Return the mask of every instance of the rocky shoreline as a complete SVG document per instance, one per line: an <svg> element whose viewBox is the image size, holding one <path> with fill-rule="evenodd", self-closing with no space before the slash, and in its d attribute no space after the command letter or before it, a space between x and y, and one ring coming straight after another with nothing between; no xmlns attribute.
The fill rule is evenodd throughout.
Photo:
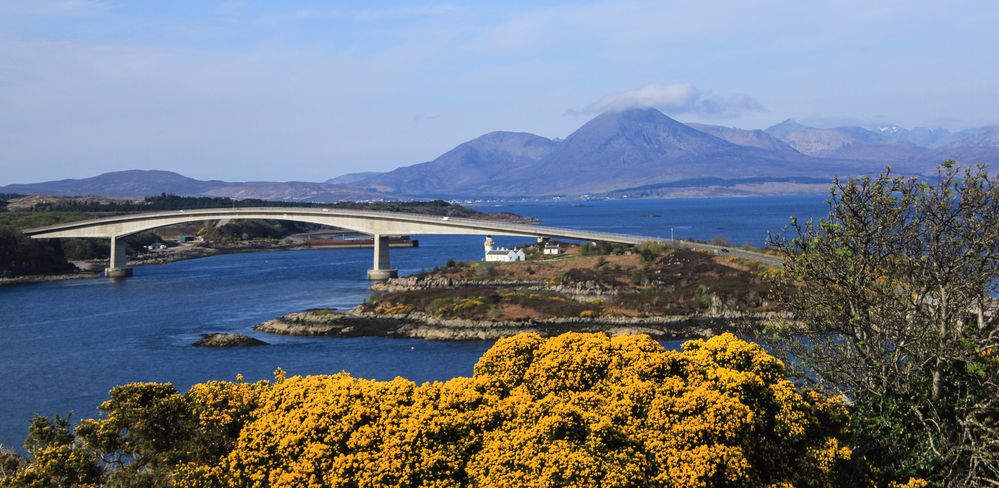
<svg viewBox="0 0 999 488"><path fill-rule="evenodd" d="M96 278L102 275L101 273L82 271L77 273L48 275L31 275L0 278L0 287L24 284L44 283L46 282Z"/></svg>
<svg viewBox="0 0 999 488"><path fill-rule="evenodd" d="M254 326L254 330L273 334L299 336L357 337L369 336L461 341L472 340L493 340L524 332L538 333L543 336L554 336L566 332L603 332L610 335L643 334L662 340L676 339L703 338L761 323L776 318L775 314L725 314L635 318L627 317L596 317L592 318L572 317L519 320L482 320L446 319L418 313L384 315L361 312L356 309L341 313L329 308L289 314Z"/></svg>
<svg viewBox="0 0 999 488"><path fill-rule="evenodd" d="M587 302L618 294L619 290L596 282L586 281L569 285L559 284L552 284L544 280L455 280L446 276L428 275L412 275L403 277L391 278L385 281L373 283L370 287L372 291L383 293L404 292L452 288L472 288L487 287L499 289L515 289L528 292L539 291L561 294L579 301Z"/></svg>

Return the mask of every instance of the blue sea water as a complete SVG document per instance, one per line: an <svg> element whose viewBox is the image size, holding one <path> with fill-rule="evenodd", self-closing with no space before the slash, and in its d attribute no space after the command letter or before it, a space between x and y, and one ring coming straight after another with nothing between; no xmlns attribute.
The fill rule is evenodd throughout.
<svg viewBox="0 0 999 488"><path fill-rule="evenodd" d="M95 279L0 287L0 445L19 450L32 413L47 415L73 413L75 419L93 417L112 386L133 381L171 382L182 390L195 383L215 379L231 379L242 373L247 380L268 379L278 366L291 374L324 374L346 371L357 377L388 379L399 376L420 382L470 375L477 358L492 345L490 341L446 342L377 338L282 337L256 333L249 327L276 316L313 307L351 308L370 295L364 275L372 260L370 249L312 250L235 254L136 268L134 277L120 282ZM544 225L669 237L709 240L720 235L736 243L763 244L768 231L780 230L792 214L806 219L825 214L822 197L750 198L589 201L483 204L482 211L506 211L539 218ZM482 238L473 236L419 236L420 248L392 250L391 261L404 275L441 265L449 258L468 260L481 259ZM259 337L271 345L252 348L206 349L189 346L204 332L238 332ZM530 242L528 238L496 238L499 245L515 245Z"/></svg>

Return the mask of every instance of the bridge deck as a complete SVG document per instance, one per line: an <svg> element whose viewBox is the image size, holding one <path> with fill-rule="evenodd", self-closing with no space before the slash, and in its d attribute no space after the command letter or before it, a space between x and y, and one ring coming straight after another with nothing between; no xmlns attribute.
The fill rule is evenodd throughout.
<svg viewBox="0 0 999 488"><path fill-rule="evenodd" d="M254 208L227 208L184 210L130 214L60 224L25 230L25 234L34 238L82 237L115 238L169 225L188 222L227 219L267 219L300 221L348 229L369 234L396 235L447 234L502 235L559 238L586 241L600 241L625 244L637 244L650 241L701 251L724 253L772 265L780 265L780 257L739 249L727 249L721 246L679 240L673 241L654 236L613 233L576 229L463 218L454 218L406 213L339 209L333 208L258 207Z"/></svg>

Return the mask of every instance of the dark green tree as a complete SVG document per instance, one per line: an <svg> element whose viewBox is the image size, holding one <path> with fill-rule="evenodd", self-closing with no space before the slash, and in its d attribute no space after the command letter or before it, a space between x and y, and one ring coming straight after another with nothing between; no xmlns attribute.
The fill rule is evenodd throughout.
<svg viewBox="0 0 999 488"><path fill-rule="evenodd" d="M13 480L21 469L27 464L27 460L13 451L5 448L0 447L0 486L5 486Z"/></svg>
<svg viewBox="0 0 999 488"><path fill-rule="evenodd" d="M65 273L74 271L75 267L65 259L61 245L57 240L36 240L28 238L19 231L10 227L0 226L0 277L4 277L56 273Z"/></svg>
<svg viewBox="0 0 999 488"><path fill-rule="evenodd" d="M102 403L100 407L107 416L103 419L82 421L76 431L78 439L92 451L102 453L103 461L110 469L109 483L122 486L165 486L172 465L187 460L187 444L191 438L195 422L190 407L182 395L171 384L155 383L134 383L111 388L109 400Z"/></svg>

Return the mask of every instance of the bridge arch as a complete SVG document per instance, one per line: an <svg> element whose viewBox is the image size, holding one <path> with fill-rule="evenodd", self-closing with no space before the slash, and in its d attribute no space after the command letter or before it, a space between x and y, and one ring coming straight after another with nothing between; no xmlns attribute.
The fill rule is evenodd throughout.
<svg viewBox="0 0 999 488"><path fill-rule="evenodd" d="M302 222L349 230L372 235L374 242L373 266L368 273L369 279L385 279L395 276L397 272L390 267L388 235L448 234L537 235L537 229L530 226L502 228L513 225L486 221L389 212L378 212L324 208L276 208L198 209L123 215L69 223L28 230L24 232L33 238L107 238L112 243L109 264L104 273L110 277L129 277L133 271L127 265L127 258L121 238L141 232L177 224L218 220L280 220Z"/></svg>
<svg viewBox="0 0 999 488"><path fill-rule="evenodd" d="M33 238L106 238L111 240L111 262L105 273L109 276L129 276L131 271L126 265L124 248L119 241L123 237L145 231L176 224L215 220L284 220L310 223L350 230L374 236L375 245L373 267L368 274L371 279L384 279L396 273L389 266L388 235L448 234L469 235L494 235L561 238L585 241L602 241L626 244L637 244L648 241L659 241L696 250L719 252L723 247L700 243L667 240L656 237L612 233L475 219L445 217L395 212L352 210L333 208L273 207L227 208L182 210L122 215L67 223L25 230L25 234ZM732 249L730 254L770 264L779 264L779 258L761 253Z"/></svg>

